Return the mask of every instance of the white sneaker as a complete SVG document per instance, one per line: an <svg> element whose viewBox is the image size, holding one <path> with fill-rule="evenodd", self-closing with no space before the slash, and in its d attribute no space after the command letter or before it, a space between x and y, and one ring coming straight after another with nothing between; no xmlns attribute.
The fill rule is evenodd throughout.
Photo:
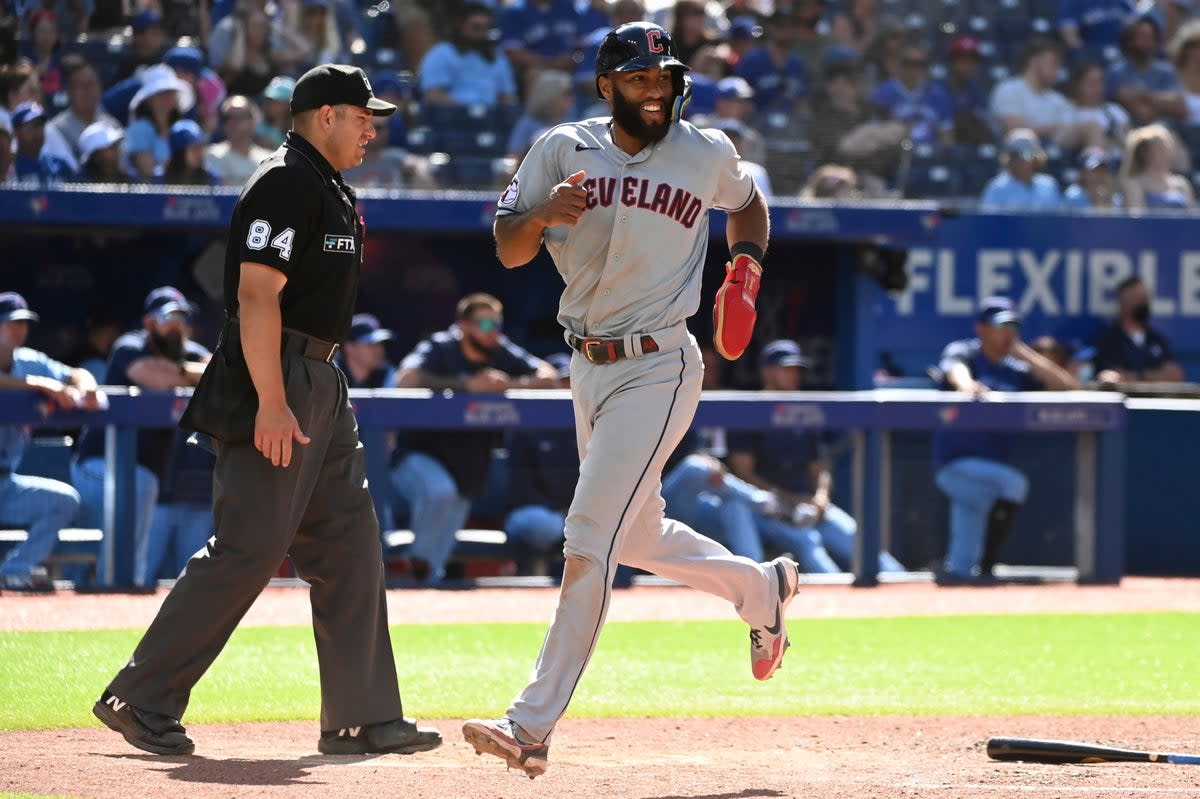
<svg viewBox="0 0 1200 799"><path fill-rule="evenodd" d="M786 650L790 645L784 621L786 610L797 592L799 584L799 568L796 562L781 557L769 562L775 573L778 595L778 603L772 624L762 627L752 627L749 634L752 672L756 680L768 680L781 665Z"/></svg>

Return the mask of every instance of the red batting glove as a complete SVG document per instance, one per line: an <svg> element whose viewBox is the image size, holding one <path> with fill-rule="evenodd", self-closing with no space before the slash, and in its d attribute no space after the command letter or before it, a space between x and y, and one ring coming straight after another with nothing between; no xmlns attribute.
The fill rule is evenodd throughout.
<svg viewBox="0 0 1200 799"><path fill-rule="evenodd" d="M739 254L726 264L727 276L715 296L713 312L714 320L714 346L718 353L727 360L733 361L741 356L750 342L756 319L755 302L760 288L762 266L749 255Z"/></svg>

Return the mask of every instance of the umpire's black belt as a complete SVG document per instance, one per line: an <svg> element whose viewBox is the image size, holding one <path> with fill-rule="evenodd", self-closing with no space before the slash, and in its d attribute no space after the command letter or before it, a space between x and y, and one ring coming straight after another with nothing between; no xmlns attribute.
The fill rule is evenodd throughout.
<svg viewBox="0 0 1200 799"><path fill-rule="evenodd" d="M339 347L337 343L328 342L289 328L284 328L282 332L282 352L286 354L292 354L319 361L328 362L333 359Z"/></svg>
<svg viewBox="0 0 1200 799"><path fill-rule="evenodd" d="M570 333L567 337L568 344L593 364L602 365L643 354L656 352L660 349L657 341L648 333L636 337L642 353L631 353L626 346L627 339L631 344L634 337L624 338L607 338L581 337Z"/></svg>

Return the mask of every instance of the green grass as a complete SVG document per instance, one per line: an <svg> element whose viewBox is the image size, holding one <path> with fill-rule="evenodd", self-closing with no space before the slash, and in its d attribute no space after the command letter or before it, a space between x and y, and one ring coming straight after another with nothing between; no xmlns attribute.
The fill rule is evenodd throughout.
<svg viewBox="0 0 1200 799"><path fill-rule="evenodd" d="M1200 613L935 617L794 620L788 625L794 643L783 669L768 683L756 683L749 674L745 626L736 622L610 623L570 709L573 716L703 716L835 714L1194 714L1200 712L1200 670L1195 669L1195 653L1200 650ZM393 641L407 713L428 719L500 714L527 679L545 627L541 624L394 626ZM7 633L0 635L0 730L95 725L89 707L110 677L131 653L141 631ZM319 695L314 644L309 628L248 628L240 630L194 692L187 718L191 722L314 719L318 713Z"/></svg>

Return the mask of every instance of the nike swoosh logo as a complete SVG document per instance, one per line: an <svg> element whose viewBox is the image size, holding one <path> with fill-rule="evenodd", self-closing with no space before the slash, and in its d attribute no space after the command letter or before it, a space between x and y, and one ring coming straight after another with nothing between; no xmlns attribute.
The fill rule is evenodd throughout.
<svg viewBox="0 0 1200 799"><path fill-rule="evenodd" d="M578 151L591 150L596 150L601 149L598 147L585 145L578 143L575 146L575 151L580 152Z"/></svg>
<svg viewBox="0 0 1200 799"><path fill-rule="evenodd" d="M775 618L773 626L767 626L764 628L770 635L776 635L780 634L781 624L780 610L778 605L776 611Z"/></svg>

